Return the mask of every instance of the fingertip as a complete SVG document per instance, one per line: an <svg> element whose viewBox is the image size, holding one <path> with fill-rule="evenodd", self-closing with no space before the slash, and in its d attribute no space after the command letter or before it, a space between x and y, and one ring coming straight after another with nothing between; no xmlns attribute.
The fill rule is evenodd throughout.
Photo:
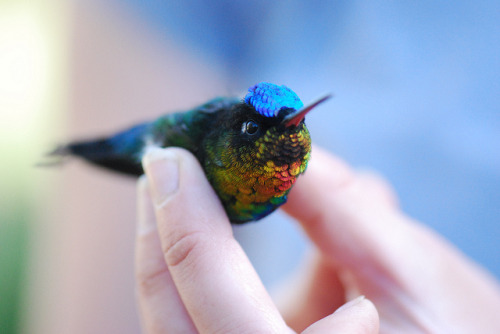
<svg viewBox="0 0 500 334"><path fill-rule="evenodd" d="M156 147L152 147L147 149L143 158L142 162L145 173L149 180L152 193L156 205L162 205L162 203L177 193L179 189L183 192L189 191L196 198L196 192L200 192L204 193L213 191L207 180L204 172L197 158L190 152L184 149L175 147L162 148Z"/></svg>
<svg viewBox="0 0 500 334"><path fill-rule="evenodd" d="M316 169L320 169L330 175L328 182L332 182L332 185L341 186L348 182L352 180L355 174L353 170L349 164L341 158L322 148L318 146L313 146L312 153L311 166Z"/></svg>
<svg viewBox="0 0 500 334"><path fill-rule="evenodd" d="M373 197L379 199L389 206L393 208L399 207L399 199L396 192L391 184L379 173L375 171L371 170L365 171L360 172L359 177L364 184L364 189L371 189L374 195Z"/></svg>
<svg viewBox="0 0 500 334"><path fill-rule="evenodd" d="M359 333L374 334L379 332L379 321L380 323L378 312L374 304L364 296L359 296L359 297L343 305L332 314L318 321L306 329L303 333L321 333L325 332L346 333Z"/></svg>
<svg viewBox="0 0 500 334"><path fill-rule="evenodd" d="M318 200L324 196L334 193L352 181L354 177L354 173L347 163L323 149L317 146L313 146L311 156L311 160L304 174L299 177L296 183L290 192L287 203L282 207L286 212L297 219L302 222L313 220L316 215L322 208Z"/></svg>
<svg viewBox="0 0 500 334"><path fill-rule="evenodd" d="M335 311L331 316L335 318L334 322L339 326L345 326L345 328L352 328L353 331L356 327L362 333L378 333L379 329L379 317L378 312L373 302L362 295L345 304ZM344 331L347 333L351 333L351 329Z"/></svg>
<svg viewBox="0 0 500 334"><path fill-rule="evenodd" d="M215 224L221 220L227 220L226 214L216 193L208 181L204 171L197 158L190 152L181 148L172 147L172 148L161 149L167 153L160 155L158 160L162 165L160 165L162 177L157 178L155 181L175 183L175 186L164 186L162 194L158 195L157 209L164 211L169 207L175 210L176 217L180 220L195 220L195 223L200 224L204 221L210 221ZM165 161L171 159L176 161L175 169L170 168ZM163 203L171 196L172 204Z"/></svg>
<svg viewBox="0 0 500 334"><path fill-rule="evenodd" d="M364 303L367 301L371 303L364 295L361 295L347 302L338 308L333 314L337 313L338 314L344 312L351 312L350 309L357 308L359 308L359 305Z"/></svg>
<svg viewBox="0 0 500 334"><path fill-rule="evenodd" d="M175 151L158 148L149 148L143 158L143 167L146 175L150 182L152 198L156 206L166 201L174 195L178 189L179 185L179 160Z"/></svg>
<svg viewBox="0 0 500 334"><path fill-rule="evenodd" d="M155 162L155 161L159 161L167 158L173 154L174 154L172 151L167 148L163 148L156 146L147 146L144 150L142 160L142 164L145 170L149 167L148 166Z"/></svg>

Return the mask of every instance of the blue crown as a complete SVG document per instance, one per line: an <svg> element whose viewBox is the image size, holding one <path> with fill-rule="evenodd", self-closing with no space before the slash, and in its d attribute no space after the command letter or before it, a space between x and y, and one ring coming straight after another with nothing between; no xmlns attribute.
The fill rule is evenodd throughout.
<svg viewBox="0 0 500 334"><path fill-rule="evenodd" d="M267 117L276 117L281 109L287 108L298 110L303 107L303 104L295 92L285 86L280 86L266 82L262 82L250 88L249 91L245 97L245 102L253 106L260 115Z"/></svg>

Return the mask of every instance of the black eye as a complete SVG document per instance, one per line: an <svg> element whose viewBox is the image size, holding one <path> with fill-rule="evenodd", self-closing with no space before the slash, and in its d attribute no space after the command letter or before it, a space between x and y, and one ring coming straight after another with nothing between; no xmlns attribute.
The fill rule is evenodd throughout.
<svg viewBox="0 0 500 334"><path fill-rule="evenodd" d="M245 122L242 125L242 132L251 135L255 134L258 130L259 129L259 125L255 122L252 120Z"/></svg>

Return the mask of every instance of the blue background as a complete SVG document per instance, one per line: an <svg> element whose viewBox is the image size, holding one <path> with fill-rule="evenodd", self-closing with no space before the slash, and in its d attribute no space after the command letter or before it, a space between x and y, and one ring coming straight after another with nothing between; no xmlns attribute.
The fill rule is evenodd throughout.
<svg viewBox="0 0 500 334"><path fill-rule="evenodd" d="M127 5L146 22L196 53L202 54L224 70L232 92L242 92L257 82L266 81L289 85L306 103L326 92L334 92L335 98L309 115L307 121L314 142L334 152L356 167L374 169L388 178L399 194L402 208L410 215L432 227L500 278L500 3L496 1L430 1L408 2L384 1L198 1L148 2L127 0ZM238 228L235 232L256 266L266 284L272 284L295 266L308 241L279 213L261 223Z"/></svg>

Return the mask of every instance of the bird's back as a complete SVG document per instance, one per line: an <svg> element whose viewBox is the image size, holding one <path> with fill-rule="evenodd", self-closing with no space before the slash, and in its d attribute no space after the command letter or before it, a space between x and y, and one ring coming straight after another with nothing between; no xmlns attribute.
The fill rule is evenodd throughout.
<svg viewBox="0 0 500 334"><path fill-rule="evenodd" d="M234 98L217 98L189 111L166 114L153 121L134 126L109 137L104 137L92 140L74 142L58 148L50 154L56 156L73 155L82 158L98 166L115 171L134 176L143 175L141 160L146 147L152 145L160 147L167 147L174 146L187 149L199 157L200 144L206 132L210 130L218 113L229 109L235 104L242 101Z"/></svg>

